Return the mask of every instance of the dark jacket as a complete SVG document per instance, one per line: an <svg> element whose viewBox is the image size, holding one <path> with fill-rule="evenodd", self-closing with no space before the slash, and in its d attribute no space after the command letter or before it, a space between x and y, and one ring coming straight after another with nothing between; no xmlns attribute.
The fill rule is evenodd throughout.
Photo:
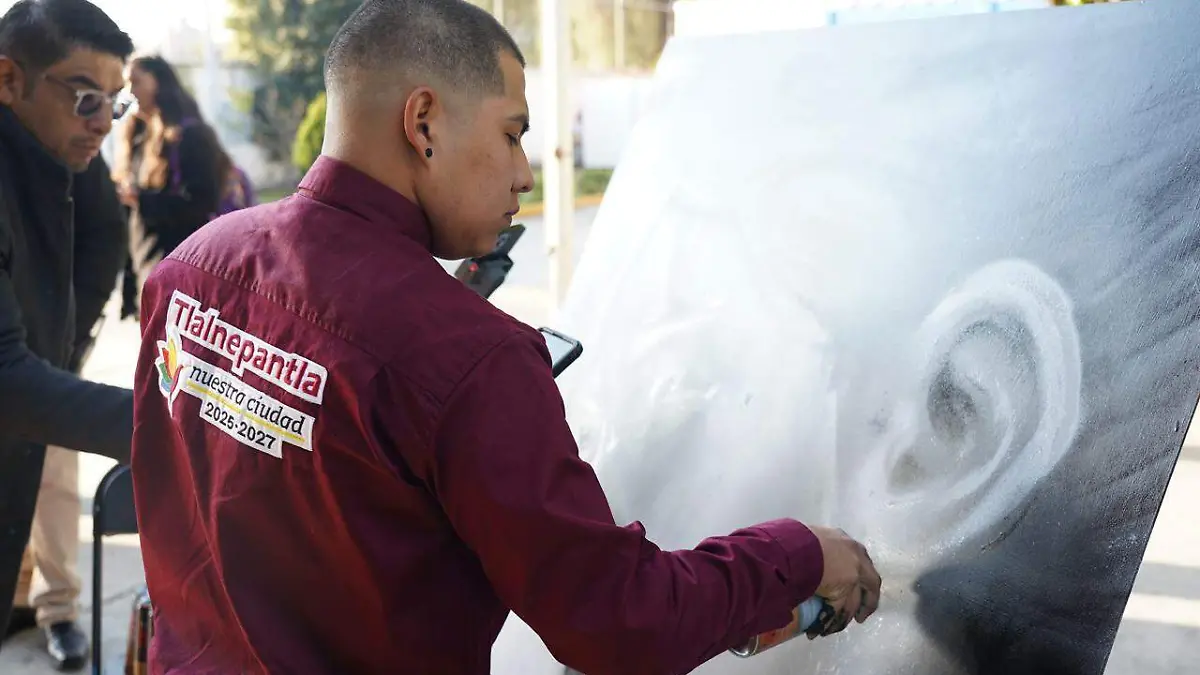
<svg viewBox="0 0 1200 675"><path fill-rule="evenodd" d="M39 487L45 445L51 444L126 460L132 435L132 391L85 381L68 371L86 337L112 291L124 255L119 206L105 166L99 160L75 182L67 169L52 158L5 106L0 106L0 626L7 621L22 554L26 545Z"/></svg>
<svg viewBox="0 0 1200 675"><path fill-rule="evenodd" d="M83 365L83 361L95 340L104 308L112 296L123 261L127 256L128 244L127 210L120 202L109 165L99 156L83 174L73 177L73 196L75 204L74 287L76 305L75 340L69 370L79 372Z"/></svg>

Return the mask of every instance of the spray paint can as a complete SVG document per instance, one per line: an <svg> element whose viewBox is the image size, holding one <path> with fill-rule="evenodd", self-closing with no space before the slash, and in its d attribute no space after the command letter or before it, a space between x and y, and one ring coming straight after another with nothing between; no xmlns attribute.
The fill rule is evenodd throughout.
<svg viewBox="0 0 1200 675"><path fill-rule="evenodd" d="M833 614L833 608L821 598L814 596L794 609L792 621L782 628L764 633L752 638L742 647L728 650L733 654L743 658L751 657L804 634L809 630L829 620Z"/></svg>

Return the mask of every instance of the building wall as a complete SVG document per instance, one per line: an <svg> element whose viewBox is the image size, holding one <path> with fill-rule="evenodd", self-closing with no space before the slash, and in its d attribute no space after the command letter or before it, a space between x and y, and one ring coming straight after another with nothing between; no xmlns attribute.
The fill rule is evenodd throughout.
<svg viewBox="0 0 1200 675"><path fill-rule="evenodd" d="M589 168L614 168L650 91L651 73L638 75L620 74L592 74L576 76L569 93L577 120L576 131L582 165ZM530 161L539 166L545 143L546 129L542 71L534 69L527 73L526 93L531 113L531 131L525 138L523 144Z"/></svg>

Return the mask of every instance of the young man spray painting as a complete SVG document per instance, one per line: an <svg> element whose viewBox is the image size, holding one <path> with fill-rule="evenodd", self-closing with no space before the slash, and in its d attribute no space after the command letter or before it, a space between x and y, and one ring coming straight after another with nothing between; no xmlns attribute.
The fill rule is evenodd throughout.
<svg viewBox="0 0 1200 675"><path fill-rule="evenodd" d="M292 198L217 219L158 265L145 286L133 467L148 582L156 613L151 671L327 674L357 672L487 674L493 642L510 610L524 618L563 663L590 675L683 673L756 634L783 626L799 603L817 592L835 607L831 633L870 616L878 602L880 580L863 547L838 531L782 519L704 541L694 550L665 552L652 545L639 525L616 525L595 474L578 456L542 338L445 273L433 256L455 260L489 253L534 181L520 141L528 126L523 57L508 33L486 12L461 0L367 0L336 35L326 58L328 108L324 150Z"/></svg>

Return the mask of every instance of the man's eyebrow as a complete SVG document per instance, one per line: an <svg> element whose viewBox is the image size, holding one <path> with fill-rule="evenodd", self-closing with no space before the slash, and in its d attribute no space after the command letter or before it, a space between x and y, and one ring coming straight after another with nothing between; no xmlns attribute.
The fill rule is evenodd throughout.
<svg viewBox="0 0 1200 675"><path fill-rule="evenodd" d="M85 88L95 89L102 92L103 88L101 85L85 75L73 75L68 77L62 78L65 82Z"/></svg>

